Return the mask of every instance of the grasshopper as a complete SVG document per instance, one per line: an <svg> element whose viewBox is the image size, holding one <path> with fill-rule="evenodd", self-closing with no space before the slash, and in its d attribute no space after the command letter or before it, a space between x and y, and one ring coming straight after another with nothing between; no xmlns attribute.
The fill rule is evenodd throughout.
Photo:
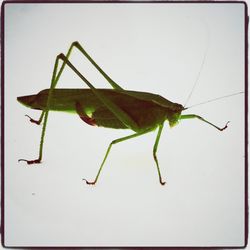
<svg viewBox="0 0 250 250"><path fill-rule="evenodd" d="M228 121L225 126L221 128L217 126L198 115L194 114L181 114L186 108L180 104L172 102L159 95L145 92L125 90L109 77L97 64L79 43L76 41L71 44L66 55L62 53L57 56L55 62L52 76L50 89L41 90L38 94L17 97L17 101L30 108L42 111L40 118L36 120L28 116L31 122L39 125L43 121L38 159L33 160L19 159L19 161L24 161L28 164L32 164L41 163L43 154L43 148L46 128L49 111L57 111L72 112L78 114L81 120L89 125L117 129L129 129L135 132L132 135L126 136L112 141L109 145L100 167L94 180L90 181L83 179L88 184L92 185L96 184L112 146L120 142L140 136L158 129L156 138L153 149L153 155L157 170L160 184L164 185L165 183L162 178L157 156L157 150L164 123L167 119L171 128L181 120L186 119L198 119L212 126L218 130L222 131L227 128ZM113 88L110 89L103 89L95 88L76 68L70 61L69 58L73 48L78 49L93 65L103 76ZM87 85L89 89L57 89L55 88L66 65L74 71ZM59 60L62 60L62 64L59 69Z"/></svg>

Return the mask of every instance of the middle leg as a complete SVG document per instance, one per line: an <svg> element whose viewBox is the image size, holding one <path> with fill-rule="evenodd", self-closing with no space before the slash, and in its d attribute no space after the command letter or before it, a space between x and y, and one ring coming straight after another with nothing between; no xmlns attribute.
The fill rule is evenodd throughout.
<svg viewBox="0 0 250 250"><path fill-rule="evenodd" d="M146 130L142 132L130 135L130 136L123 137L112 141L109 146L106 152L105 156L103 160L96 176L94 180L95 181L89 181L85 179L83 179L87 184L92 185L96 184L96 183L98 179L102 169L108 156L112 146L113 145L123 141L137 137L152 131L151 128L150 130Z"/></svg>
<svg viewBox="0 0 250 250"><path fill-rule="evenodd" d="M159 180L162 185L165 185L166 182L162 181L162 179L159 165L156 153L157 153L157 149L158 147L159 141L163 127L163 123L159 125L159 128L158 132L154 146L153 151L153 155L155 163L156 163L157 169Z"/></svg>

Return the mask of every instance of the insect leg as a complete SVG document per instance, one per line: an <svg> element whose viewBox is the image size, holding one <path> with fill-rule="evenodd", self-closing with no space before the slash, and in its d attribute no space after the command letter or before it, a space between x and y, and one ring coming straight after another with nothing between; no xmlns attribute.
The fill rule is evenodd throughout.
<svg viewBox="0 0 250 250"><path fill-rule="evenodd" d="M76 111L78 114L80 118L81 119L86 123L92 126L95 126L96 124L95 119L94 119L90 117L85 113L83 108L81 104L77 102L76 101L75 108L76 106Z"/></svg>
<svg viewBox="0 0 250 250"><path fill-rule="evenodd" d="M82 180L85 180L87 184L92 185L96 184L96 183L98 179L105 162L108 156L112 146L113 145L126 140L140 136L149 132L153 130L145 130L145 131L138 133L133 134L129 136L124 137L114 140L110 143L105 155L105 156L102 162L97 174L94 180L95 181L89 181L85 179Z"/></svg>
<svg viewBox="0 0 250 250"><path fill-rule="evenodd" d="M188 114L186 115L181 115L180 120L185 119L191 119L196 118L204 122L205 122L219 130L222 131L226 129L229 122L229 120L223 128L221 128L215 125L201 117L197 115L193 114Z"/></svg>
<svg viewBox="0 0 250 250"><path fill-rule="evenodd" d="M163 123L159 125L159 128L156 139L153 150L154 161L156 162L157 169L160 183L163 185L165 185L166 182L163 182L162 179L160 171L159 163L158 162L157 155L156 155L159 142L159 141L163 127Z"/></svg>
<svg viewBox="0 0 250 250"><path fill-rule="evenodd" d="M53 90L56 86L65 67L67 63L73 71L91 88L94 93L110 110L112 112L116 115L118 119L124 123L127 127L137 132L140 130L135 121L125 112L107 98L101 93L97 90L94 87L69 61L68 59L71 53L73 48L76 44L72 43L66 55L62 54L58 55L56 58L53 71L52 77L51 84L48 96L47 105L46 109L44 111L44 121L41 135L39 151L39 156L37 159L33 160L19 159L19 161L24 161L28 164L40 163L42 159L44 139L49 111L50 104L50 100L52 95ZM59 59L63 59L63 62L57 74ZM99 67L97 64L95 65Z"/></svg>
<svg viewBox="0 0 250 250"><path fill-rule="evenodd" d="M129 128L136 132L140 132L141 131L140 127L137 124L133 119L133 118L128 115L125 111L121 109L118 105L113 102L108 98L100 91L93 86L74 66L68 59L64 54L61 54L57 57L61 59L85 82L97 97L119 120Z"/></svg>
<svg viewBox="0 0 250 250"><path fill-rule="evenodd" d="M60 59L59 56L57 56L55 62L53 71L52 75L51 84L50 88L47 102L47 106L45 110L43 112L40 118L44 115L44 121L42 129L41 138L40 140L39 155L37 159L33 160L20 159L17 161L24 161L28 164L31 164L40 163L42 159L43 149L44 140L45 136L47 122L48 118L50 102L51 96L54 88L55 88L58 81L65 67L66 63L64 61L58 73L57 72L59 60ZM73 46L71 45L66 55L66 58L69 58L70 54L71 54ZM31 118L30 118L30 119L34 120Z"/></svg>
<svg viewBox="0 0 250 250"><path fill-rule="evenodd" d="M74 41L76 42L73 42L71 46L73 47L73 46L77 48L92 64L103 76L110 84L114 89L117 89L122 90L122 88L107 75L99 66L92 58L84 49L80 44L78 41Z"/></svg>
<svg viewBox="0 0 250 250"><path fill-rule="evenodd" d="M32 118L28 115L24 115L26 116L31 120L29 121L38 125L40 125L44 116L45 112L46 111L42 111L40 118L37 120L36 120Z"/></svg>

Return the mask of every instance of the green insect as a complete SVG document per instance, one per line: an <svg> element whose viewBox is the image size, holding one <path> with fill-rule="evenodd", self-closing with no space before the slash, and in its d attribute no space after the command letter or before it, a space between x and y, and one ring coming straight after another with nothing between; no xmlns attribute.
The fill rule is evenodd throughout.
<svg viewBox="0 0 250 250"><path fill-rule="evenodd" d="M73 42L70 47L66 55L60 53L56 58L52 76L50 89L41 90L38 94L18 97L17 100L21 103L30 108L43 111L38 121L29 117L31 122L39 124L43 121L39 152L38 158L34 160L19 159L30 164L41 163L43 154L44 139L49 111L56 111L75 112L86 123L90 125L116 129L129 129L135 132L134 134L114 140L110 143L100 167L94 180L92 181L85 180L87 184L96 184L106 160L110 152L112 145L130 139L140 136L158 129L156 138L153 149L153 155L157 170L160 184L164 185L165 183L162 178L157 157L157 150L164 123L167 119L171 128L181 120L197 118L206 123L221 131L227 128L227 124L222 128L219 127L199 116L194 114L188 114L182 115L182 111L187 109L180 104L172 102L158 95L150 93L125 90L110 78L96 63L78 42ZM97 89L79 72L69 60L69 58L73 48L77 48L96 68L106 79L112 87L112 89ZM88 85L89 89L57 89L55 88L66 65L67 65ZM59 69L58 65L60 60L64 61Z"/></svg>

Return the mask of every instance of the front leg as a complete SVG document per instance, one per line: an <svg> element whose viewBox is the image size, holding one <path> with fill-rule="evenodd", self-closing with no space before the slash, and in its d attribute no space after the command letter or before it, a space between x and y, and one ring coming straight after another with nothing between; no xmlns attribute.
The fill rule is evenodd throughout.
<svg viewBox="0 0 250 250"><path fill-rule="evenodd" d="M229 122L229 121L227 122L225 126L221 128L206 120L200 116L193 114L188 114L186 115L181 115L180 120L185 119L192 119L196 118L212 126L217 129L217 130L222 131L226 129Z"/></svg>

